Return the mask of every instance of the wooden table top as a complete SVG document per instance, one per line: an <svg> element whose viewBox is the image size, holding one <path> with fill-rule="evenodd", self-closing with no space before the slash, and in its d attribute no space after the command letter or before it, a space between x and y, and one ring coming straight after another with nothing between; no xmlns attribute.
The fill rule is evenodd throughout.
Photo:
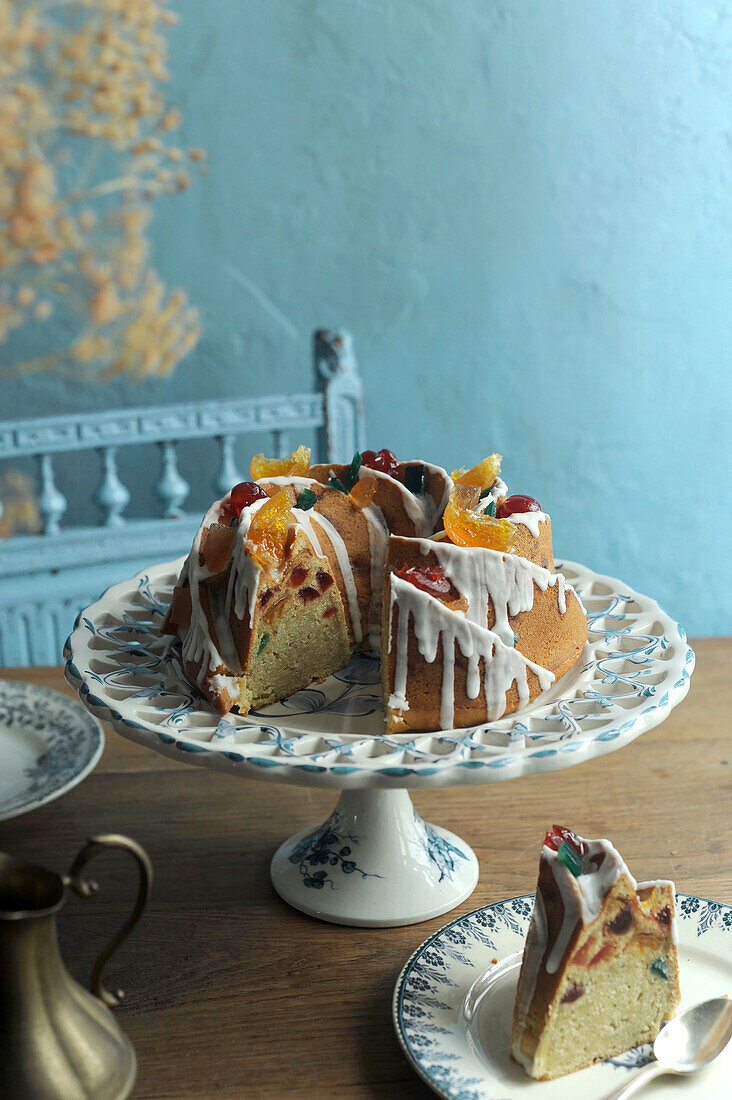
<svg viewBox="0 0 732 1100"><path fill-rule="evenodd" d="M308 1098L333 1100L397 1096L417 1100L432 1096L403 1058L391 1024L391 998L398 971L414 949L446 920L484 904L534 890L539 843L548 824L563 822L587 836L610 836L638 878L671 877L682 891L732 903L732 689L732 638L693 642L698 661L688 698L660 726L621 750L567 770L490 785L412 792L420 815L458 833L475 849L480 861L480 880L472 897L452 913L420 925L381 930L338 927L307 918L280 901L269 884L269 859L281 841L296 831L325 819L335 803L336 792L258 782L176 763L108 731L105 752L95 771L71 793L28 815L0 823L0 848L65 872L85 837L98 832L128 832L148 850L156 875L149 907L136 931L111 964L106 984L122 984L128 998L116 1015L138 1051L139 1073L134 1098L157 1098ZM136 876L122 855L112 854L93 865L101 890L91 902L72 898L60 918L60 942L67 966L80 980L88 977L95 954L130 909ZM60 669L22 669L0 674L69 693Z"/></svg>

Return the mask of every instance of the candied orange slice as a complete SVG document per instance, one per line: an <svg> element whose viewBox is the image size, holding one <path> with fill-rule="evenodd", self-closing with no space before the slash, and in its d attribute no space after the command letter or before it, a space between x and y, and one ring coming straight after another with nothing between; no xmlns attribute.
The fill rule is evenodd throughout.
<svg viewBox="0 0 732 1100"><path fill-rule="evenodd" d="M267 477L288 476L306 476L310 467L310 449L301 444L295 451L281 459L268 459L262 454L253 455L250 466L250 475L254 481Z"/></svg>
<svg viewBox="0 0 732 1100"><path fill-rule="evenodd" d="M459 484L454 487L444 513L443 519L446 533L454 544L469 547L484 547L504 552L510 551L515 539L515 529L509 521L498 519L471 511L477 505L480 495L480 488L476 486Z"/></svg>
<svg viewBox="0 0 732 1100"><path fill-rule="evenodd" d="M292 511L290 494L286 488L278 492L259 508L252 518L247 535L247 546L253 558L261 565L277 568L284 564L288 530L292 521Z"/></svg>
<svg viewBox="0 0 732 1100"><path fill-rule="evenodd" d="M350 492L350 497L359 508L363 509L370 503L377 489L377 479L369 475L365 475L358 480L352 488Z"/></svg>
<svg viewBox="0 0 732 1100"><path fill-rule="evenodd" d="M500 471L502 458L500 454L494 453L467 471L463 468L452 472L452 478L455 483L461 485L477 486L482 491L493 485Z"/></svg>

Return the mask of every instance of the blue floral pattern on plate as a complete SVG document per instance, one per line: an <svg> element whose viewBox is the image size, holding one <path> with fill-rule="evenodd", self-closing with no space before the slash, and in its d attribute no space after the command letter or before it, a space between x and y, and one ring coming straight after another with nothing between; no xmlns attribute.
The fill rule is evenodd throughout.
<svg viewBox="0 0 732 1100"><path fill-rule="evenodd" d="M26 683L0 680L0 821L32 810L61 795L80 782L96 764L103 750L104 738L100 723L76 702L56 692Z"/></svg>
<svg viewBox="0 0 732 1100"><path fill-rule="evenodd" d="M489 905L453 920L431 936L414 952L399 976L394 992L393 1015L397 1035L410 1064L435 1091L447 1100L516 1100L539 1087L545 1100L598 1100L618 1082L617 1072L643 1066L651 1057L650 1045L631 1050L590 1069L537 1086L508 1056L511 1012L519 962L533 907L534 895L525 895ZM732 906L690 896L676 894L682 993L691 984L687 1004L723 993L732 975ZM478 978L485 974L489 977L493 968L506 984L499 1008L489 1010L491 1035L482 1049L479 1029L471 1029L464 1011L466 997ZM684 1094L691 1100L722 1094L707 1090L712 1082L698 1078L685 1084ZM705 937L700 954L693 950L700 937Z"/></svg>
<svg viewBox="0 0 732 1100"><path fill-rule="evenodd" d="M386 736L383 732L383 710L379 689L379 660L372 654L357 653L345 670L253 715L219 717L183 675L178 641L159 632L180 564L172 561L115 586L80 616L65 648L67 679L79 692L87 707L127 736L169 755L185 754L188 762L305 784L430 786L449 778L450 784L496 781L571 765L625 744L660 722L687 692L695 658L682 630L650 599L572 562L559 566L580 593L587 611L590 640L577 666L529 707L490 724L459 730Z"/></svg>

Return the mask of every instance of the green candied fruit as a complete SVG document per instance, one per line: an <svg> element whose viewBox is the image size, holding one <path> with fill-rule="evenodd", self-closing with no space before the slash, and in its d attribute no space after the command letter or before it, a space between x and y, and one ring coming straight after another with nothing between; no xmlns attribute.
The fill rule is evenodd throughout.
<svg viewBox="0 0 732 1100"><path fill-rule="evenodd" d="M343 484L340 479L336 477L333 477L328 480L328 486L337 491L346 494L346 490Z"/></svg>
<svg viewBox="0 0 732 1100"><path fill-rule="evenodd" d="M663 958L660 957L653 960L650 965L650 970L661 977L664 981L668 981L669 977L668 968L666 962Z"/></svg>
<svg viewBox="0 0 732 1100"><path fill-rule="evenodd" d="M346 492L350 492L353 487L359 478L359 471L362 464L362 457L360 452L356 450L344 479L343 486Z"/></svg>
<svg viewBox="0 0 732 1100"><path fill-rule="evenodd" d="M496 503L493 499L487 506L484 512L484 514L491 517L495 517L496 511Z"/></svg>
<svg viewBox="0 0 732 1100"><path fill-rule="evenodd" d="M560 845L558 851L558 855L559 861L565 865L576 878L582 874L583 866L582 858L575 848L564 839Z"/></svg>
<svg viewBox="0 0 732 1100"><path fill-rule="evenodd" d="M269 633L264 632L262 636L259 643L257 650L257 657L262 653L268 642L270 637Z"/></svg>
<svg viewBox="0 0 732 1100"><path fill-rule="evenodd" d="M426 470L424 464L419 463L412 465L406 465L404 472L404 483L407 490L416 495L424 495L426 490Z"/></svg>
<svg viewBox="0 0 732 1100"><path fill-rule="evenodd" d="M317 501L318 497L311 489L303 489L296 499L296 507L301 510L308 510L312 508Z"/></svg>

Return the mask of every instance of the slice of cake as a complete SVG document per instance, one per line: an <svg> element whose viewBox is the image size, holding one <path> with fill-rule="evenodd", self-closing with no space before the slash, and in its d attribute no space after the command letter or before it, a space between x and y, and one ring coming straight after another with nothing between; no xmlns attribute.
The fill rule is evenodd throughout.
<svg viewBox="0 0 732 1100"><path fill-rule="evenodd" d="M511 1053L534 1079L549 1079L566 1074L655 1039L663 1023L676 1013L680 1001L675 923L674 884L667 881L636 883L616 849L606 839L585 840L562 826L553 826L542 846L535 905L524 950L513 1017Z"/></svg>

